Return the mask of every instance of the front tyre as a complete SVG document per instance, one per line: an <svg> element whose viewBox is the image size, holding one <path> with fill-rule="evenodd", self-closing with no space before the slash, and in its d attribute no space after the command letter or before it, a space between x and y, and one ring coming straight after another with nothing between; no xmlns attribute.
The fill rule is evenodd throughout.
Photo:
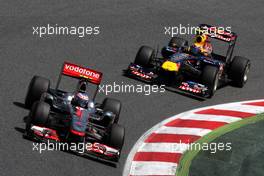
<svg viewBox="0 0 264 176"><path fill-rule="evenodd" d="M154 56L154 49L150 48L152 47L145 46L141 46L137 53L134 63L143 67L151 67L151 60Z"/></svg>
<svg viewBox="0 0 264 176"><path fill-rule="evenodd" d="M48 124L49 118L50 109L50 105L46 103L41 101L38 101L33 104L32 109L30 114L31 122L33 125L42 126L46 126Z"/></svg>
<svg viewBox="0 0 264 176"><path fill-rule="evenodd" d="M118 123L119 119L119 116L121 111L122 105L120 101L115 99L109 98L105 98L102 104L102 108L105 112L108 111L109 111L115 114L115 116L114 123Z"/></svg>
<svg viewBox="0 0 264 176"><path fill-rule="evenodd" d="M124 127L121 126L117 124L114 124L111 126L109 138L109 142L108 142L110 146L117 149L121 151L124 143L125 134L125 130Z"/></svg>
<svg viewBox="0 0 264 176"><path fill-rule="evenodd" d="M36 76L34 76L31 81L29 85L27 94L25 100L25 107L29 109L31 108L34 102L40 100L41 96L44 92L47 92L50 86L50 81L47 79L42 77Z"/></svg>
<svg viewBox="0 0 264 176"><path fill-rule="evenodd" d="M217 89L219 81L219 68L215 66L209 65L205 65L203 69L202 78L202 83L206 86L208 87L208 93L209 97L212 97Z"/></svg>
<svg viewBox="0 0 264 176"><path fill-rule="evenodd" d="M168 45L171 47L175 47L175 46L179 48L187 48L188 46L188 41L182 38L178 37L172 37L171 40L170 40Z"/></svg>
<svg viewBox="0 0 264 176"><path fill-rule="evenodd" d="M230 66L229 75L228 74L229 78L233 81L232 82L234 86L242 88L244 86L248 79L248 75L250 68L250 63L249 59L239 56L235 56L232 61Z"/></svg>

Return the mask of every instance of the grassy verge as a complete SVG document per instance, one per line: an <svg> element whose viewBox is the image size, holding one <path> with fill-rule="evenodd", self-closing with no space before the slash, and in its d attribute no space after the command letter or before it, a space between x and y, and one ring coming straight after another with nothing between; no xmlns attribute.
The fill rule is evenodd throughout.
<svg viewBox="0 0 264 176"><path fill-rule="evenodd" d="M204 143L209 143L213 141L217 138L227 133L242 127L251 124L253 124L259 121L264 120L264 114L260 114L253 117L241 120L237 122L232 123L219 128L211 132L194 143L200 143L201 145ZM189 169L192 162L192 161L195 157L200 151L199 149L195 150L195 149L185 152L181 159L177 168L176 175L179 176L188 176L189 174Z"/></svg>

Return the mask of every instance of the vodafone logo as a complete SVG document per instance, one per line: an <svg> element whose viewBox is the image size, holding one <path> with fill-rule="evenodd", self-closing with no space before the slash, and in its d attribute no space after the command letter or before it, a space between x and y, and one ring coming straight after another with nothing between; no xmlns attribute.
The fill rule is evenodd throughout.
<svg viewBox="0 0 264 176"><path fill-rule="evenodd" d="M78 73L76 74L81 75L94 78L98 79L100 78L100 74L92 71L88 69L73 65L65 64L64 68L64 72L71 73L71 74L75 74Z"/></svg>

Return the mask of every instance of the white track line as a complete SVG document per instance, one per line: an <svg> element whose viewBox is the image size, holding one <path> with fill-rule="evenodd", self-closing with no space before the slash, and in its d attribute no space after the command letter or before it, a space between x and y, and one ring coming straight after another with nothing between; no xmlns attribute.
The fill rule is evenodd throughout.
<svg viewBox="0 0 264 176"><path fill-rule="evenodd" d="M203 136L207 134L212 131L212 130L201 128L193 128L177 127L169 127L163 126L158 130L157 129L156 133L161 134L179 134L190 135Z"/></svg>
<svg viewBox="0 0 264 176"><path fill-rule="evenodd" d="M182 153L188 149L189 145L190 144L178 143L144 143L138 150L138 152L161 152L178 153Z"/></svg>
<svg viewBox="0 0 264 176"><path fill-rule="evenodd" d="M237 111L243 112L256 114L264 112L264 107L257 106L247 105L236 105L234 106L230 105L232 106L228 105L230 106L226 106L225 105L224 110L228 110ZM220 108L216 108L214 109L218 109Z"/></svg>
<svg viewBox="0 0 264 176"><path fill-rule="evenodd" d="M238 117L226 116L211 115L199 114L195 114L191 113L190 115L187 115L183 117L178 118L180 119L193 120L201 120L208 121L221 122L230 123L235 122L242 119Z"/></svg>
<svg viewBox="0 0 264 176"><path fill-rule="evenodd" d="M162 162L142 162L133 161L131 167L132 172L129 174L132 175L142 176L145 175L175 175L176 171L177 165L176 163Z"/></svg>

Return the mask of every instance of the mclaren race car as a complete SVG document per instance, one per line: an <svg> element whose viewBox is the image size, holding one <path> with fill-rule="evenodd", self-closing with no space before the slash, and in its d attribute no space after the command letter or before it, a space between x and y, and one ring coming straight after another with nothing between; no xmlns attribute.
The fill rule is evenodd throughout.
<svg viewBox="0 0 264 176"><path fill-rule="evenodd" d="M96 71L91 69L76 65L71 63L65 62L62 67L56 87L53 90L50 86L50 81L45 78L37 76L33 77L29 85L27 94L25 100L25 106L30 109L31 109L28 117L26 120L26 131L24 135L25 137L42 142L48 142L63 143L71 145L74 144L84 144L81 146L86 146L84 151L81 152L80 149L71 150L70 146L70 152L82 155L93 157L115 163L118 161L122 147L124 142L125 132L124 128L118 124L119 117L121 109L121 102L115 99L105 98L102 103L94 103L98 88L102 78L102 73ZM62 78L66 79L68 76L77 82L77 88L73 92L69 92L62 90L60 85ZM96 89L92 97L89 96L88 87L96 84Z"/></svg>
<svg viewBox="0 0 264 176"><path fill-rule="evenodd" d="M235 86L240 87L244 86L248 78L248 74L250 67L250 60L244 57L238 56L232 57L237 38L237 33L226 31L227 30L218 31L216 27L202 23L199 27L198 33L196 36L196 43L191 46L188 45L188 41L184 39L176 37L172 37L168 45L161 50L161 57L158 57L159 51L156 51L150 47L146 46L141 46L132 64L131 62L125 71L125 75L134 78L153 84L162 84L166 85L166 88L173 91L178 91L185 94L188 94L202 98L208 98L212 97L219 86L219 83L231 83ZM227 43L228 47L226 53L223 55L218 54L213 51L209 39L216 39L222 43ZM199 48L202 42L206 48Z"/></svg>

